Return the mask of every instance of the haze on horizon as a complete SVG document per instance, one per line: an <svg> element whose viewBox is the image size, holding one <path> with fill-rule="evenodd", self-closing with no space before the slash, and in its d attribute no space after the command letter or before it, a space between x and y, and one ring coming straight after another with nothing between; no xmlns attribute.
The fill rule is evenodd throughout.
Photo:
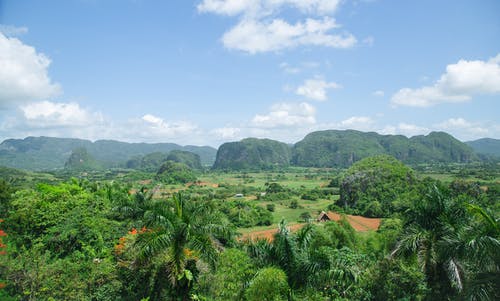
<svg viewBox="0 0 500 301"><path fill-rule="evenodd" d="M248 137L270 138L290 143L297 142L311 131L327 129L350 129L411 136L437 131L445 131L464 141L487 137L500 139L500 2L495 0L451 1L309 0L198 0L194 1L104 0L24 1L0 0L0 140L30 136L70 137L94 140L109 139L131 142L166 142L214 146Z"/></svg>

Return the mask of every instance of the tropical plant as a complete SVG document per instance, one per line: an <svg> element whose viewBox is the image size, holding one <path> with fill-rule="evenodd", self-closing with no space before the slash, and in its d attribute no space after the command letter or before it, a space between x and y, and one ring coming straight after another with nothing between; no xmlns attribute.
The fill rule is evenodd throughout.
<svg viewBox="0 0 500 301"><path fill-rule="evenodd" d="M158 200L144 214L144 220L148 231L138 235L136 242L138 254L137 261L138 265L145 264L157 268L156 275L151 293L151 300L159 300L165 295L164 290L170 291L170 295L181 300L188 300L189 296L198 272L196 264L200 259L214 267L221 245L219 238L223 238L227 241L231 239L231 232L221 215L216 212L209 202L191 202L186 200L180 192L169 201Z"/></svg>

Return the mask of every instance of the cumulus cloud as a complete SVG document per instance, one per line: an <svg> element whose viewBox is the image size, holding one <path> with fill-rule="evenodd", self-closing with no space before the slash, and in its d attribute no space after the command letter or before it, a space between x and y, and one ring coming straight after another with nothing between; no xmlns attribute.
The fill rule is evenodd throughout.
<svg viewBox="0 0 500 301"><path fill-rule="evenodd" d="M15 38L9 38L0 32L0 109L13 105L25 103L31 101L39 101L61 93L61 88L57 83L53 83L49 77L47 71L51 62L50 59L43 54L36 52L35 48L24 44L19 40Z"/></svg>
<svg viewBox="0 0 500 301"><path fill-rule="evenodd" d="M240 128L232 127L224 127L220 128L217 128L211 131L212 134L215 134L218 138L223 139L233 139L237 138L241 130Z"/></svg>
<svg viewBox="0 0 500 301"><path fill-rule="evenodd" d="M372 118L365 116L353 116L340 122L339 126L340 128L351 129L361 130L364 131L373 130L372 125L373 127L374 121Z"/></svg>
<svg viewBox="0 0 500 301"><path fill-rule="evenodd" d="M486 61L482 61L478 60L472 61L461 60L455 64L451 64L447 66L446 71L432 86L426 86L417 89L403 88L393 95L391 101L395 106L401 106L428 107L442 103L456 103L469 101L474 95L489 94L500 94L500 53L497 56Z"/></svg>
<svg viewBox="0 0 500 301"><path fill-rule="evenodd" d="M441 130L446 131L463 139L475 139L479 137L488 137L489 135L496 136L499 134L494 131L499 129L498 125L490 124L486 124L486 122L472 122L460 117L456 118L450 118L440 123L436 124L436 127Z"/></svg>
<svg viewBox="0 0 500 301"><path fill-rule="evenodd" d="M24 119L29 126L38 128L55 127L77 127L88 126L102 121L102 116L98 113L92 113L82 108L76 103L58 103L47 101L42 101L20 106Z"/></svg>
<svg viewBox="0 0 500 301"><path fill-rule="evenodd" d="M161 118L150 114L146 114L141 118L142 126L139 126L140 131L137 133L144 137L159 137L170 138L175 137L179 135L185 135L191 133L197 129L196 125L190 122L186 121L168 122Z"/></svg>
<svg viewBox="0 0 500 301"><path fill-rule="evenodd" d="M315 124L316 122L315 116L316 110L313 106L305 102L296 104L294 103L281 103L273 105L270 109L270 112L264 115L257 114L252 120L252 125L257 127L266 128L288 127L292 127Z"/></svg>
<svg viewBox="0 0 500 301"><path fill-rule="evenodd" d="M296 89L296 94L299 95L304 96L310 99L321 101L327 100L327 89L336 89L341 87L340 85L334 82L327 82L321 79L309 79L304 82L304 84L300 86Z"/></svg>
<svg viewBox="0 0 500 301"><path fill-rule="evenodd" d="M339 27L332 18L325 17L322 19L307 19L303 22L299 22L292 24L282 19L274 19L270 21L251 20L243 20L230 30L223 35L222 40L226 48L239 50L248 52L252 54L262 52L277 51L289 48L308 45L313 46L324 46L336 48L347 48L351 47L356 43L356 39L353 35L348 33L342 34L328 34L329 30Z"/></svg>
<svg viewBox="0 0 500 301"><path fill-rule="evenodd" d="M341 1L333 0L257 0L253 1L237 0L204 0L196 7L200 13L211 13L230 16L239 16L239 21L235 26L224 33L222 41L226 48L244 51L252 54L280 50L302 46L322 46L336 48L348 48L354 46L358 40L350 33L332 33L333 30L341 27L327 14L333 14L338 7ZM277 17L281 10L287 7L295 8L303 14L319 18L307 18L303 21L291 23L282 18Z"/></svg>
<svg viewBox="0 0 500 301"><path fill-rule="evenodd" d="M275 12L284 6L290 6L295 8L304 13L316 14L323 15L332 13L336 11L340 3L340 0L267 0L204 0L196 6L199 12L231 16L241 15L250 16L263 16L271 14Z"/></svg>

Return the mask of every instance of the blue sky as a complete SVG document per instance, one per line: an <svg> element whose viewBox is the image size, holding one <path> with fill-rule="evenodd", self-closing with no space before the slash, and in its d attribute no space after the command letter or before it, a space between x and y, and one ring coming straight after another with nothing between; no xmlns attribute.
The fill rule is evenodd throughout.
<svg viewBox="0 0 500 301"><path fill-rule="evenodd" d="M89 139L112 139L135 142L168 142L214 146L248 137L264 137L294 143L311 131L327 129L355 129L390 134L417 135L436 130L447 131L462 141L485 137L500 138L500 0L462 1L302 0L168 0L62 0L44 1L0 0L0 139L40 136L75 137Z"/></svg>

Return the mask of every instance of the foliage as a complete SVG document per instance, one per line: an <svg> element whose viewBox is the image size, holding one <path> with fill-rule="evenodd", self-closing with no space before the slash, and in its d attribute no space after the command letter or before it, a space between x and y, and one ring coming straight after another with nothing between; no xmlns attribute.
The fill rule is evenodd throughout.
<svg viewBox="0 0 500 301"><path fill-rule="evenodd" d="M183 184L196 181L196 176L194 172L190 168L184 164L171 161L167 161L161 165L157 172L155 178L160 181L166 184L179 184L179 183Z"/></svg>
<svg viewBox="0 0 500 301"><path fill-rule="evenodd" d="M66 138L38 137L28 137L24 139L10 139L3 141L0 145L0 165L30 170L50 170L63 167L73 149L84 147L91 156L100 162L106 167L115 167L121 165L133 157L156 152L160 152L167 153L175 149L193 152L199 155L201 160L202 164L211 166L215 159L216 149L206 146L182 146L171 143L158 143L154 144L138 143L128 143L110 140L100 140L93 142L87 140Z"/></svg>
<svg viewBox="0 0 500 301"><path fill-rule="evenodd" d="M498 139L487 138L484 138L473 141L466 142L469 146L473 148L477 153L481 154L492 155L496 157L500 157L500 140Z"/></svg>
<svg viewBox="0 0 500 301"><path fill-rule="evenodd" d="M366 158L356 163L347 170L341 184L340 191L340 198L336 204L361 215L373 217L379 217L388 216L394 212L401 212L406 210L416 196L416 180L412 170L399 161L392 157L384 155Z"/></svg>
<svg viewBox="0 0 500 301"><path fill-rule="evenodd" d="M221 215L214 211L214 207L208 202L195 203L187 200L180 193L175 195L169 202L162 201L154 202L150 208L144 213L145 226L151 230L140 232L134 245L137 251L135 259L137 267L149 267L154 272L150 294L151 300L160 300L168 294L186 300L197 278L199 271L196 264L200 259L212 266L215 265L221 239L231 241L231 232Z"/></svg>
<svg viewBox="0 0 500 301"><path fill-rule="evenodd" d="M167 160L168 154L160 152L155 152L142 156L136 156L132 158L126 162L126 168L136 169L149 172L153 172L157 171L159 167Z"/></svg>
<svg viewBox="0 0 500 301"><path fill-rule="evenodd" d="M285 300L289 290L286 274L278 268L272 267L267 267L269 268L264 268L258 271L255 277L252 279L246 292L246 297L248 301L276 301Z"/></svg>
<svg viewBox="0 0 500 301"><path fill-rule="evenodd" d="M254 170L271 169L289 166L291 155L291 149L287 144L269 139L264 139L248 138L238 142L225 143L219 147L213 168L219 170Z"/></svg>
<svg viewBox="0 0 500 301"><path fill-rule="evenodd" d="M216 271L210 283L210 291L215 300L242 300L244 297L244 293L255 273L254 265L248 255L243 251L236 249L226 249L220 256L216 267Z"/></svg>
<svg viewBox="0 0 500 301"><path fill-rule="evenodd" d="M188 166L189 168L197 170L201 170L202 168L200 157L198 154L192 152L179 150L172 150L168 155L167 160L173 161L175 162L182 163Z"/></svg>
<svg viewBox="0 0 500 301"><path fill-rule="evenodd" d="M102 168L99 164L87 151L85 147L81 147L73 150L70 156L64 165L64 168L67 169L78 171L94 170L98 170Z"/></svg>
<svg viewBox="0 0 500 301"><path fill-rule="evenodd" d="M393 156L406 163L439 162L470 162L478 159L470 147L445 133L439 132L433 132L426 136L417 136L409 138L399 135L381 135L371 132L366 133L353 130L329 130L310 133L301 141L295 144L293 152L292 164L297 166L320 167L348 167L357 161L367 157L385 154Z"/></svg>

